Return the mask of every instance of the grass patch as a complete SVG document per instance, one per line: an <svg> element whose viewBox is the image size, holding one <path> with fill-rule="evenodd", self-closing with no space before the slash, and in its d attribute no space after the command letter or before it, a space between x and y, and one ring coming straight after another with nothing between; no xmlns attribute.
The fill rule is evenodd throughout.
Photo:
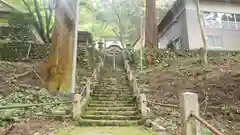
<svg viewBox="0 0 240 135"><path fill-rule="evenodd" d="M156 133L151 132L144 129L142 129L139 127L78 127L76 128L70 132L62 132L55 135L104 135L102 134L107 135L156 135Z"/></svg>

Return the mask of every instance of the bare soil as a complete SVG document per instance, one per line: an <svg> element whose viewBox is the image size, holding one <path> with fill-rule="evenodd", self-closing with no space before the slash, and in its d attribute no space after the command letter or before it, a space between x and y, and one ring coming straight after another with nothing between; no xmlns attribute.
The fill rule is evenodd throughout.
<svg viewBox="0 0 240 135"><path fill-rule="evenodd" d="M153 103L157 103L179 105L179 94L188 91L197 93L199 97L199 101L201 108L201 116L210 123L217 127L220 130L229 135L240 135L240 59L239 55L234 57L218 57L210 58L209 65L202 65L197 58L187 58L168 61L163 64L159 64L157 67L150 69L138 74L139 82L141 90L145 92L149 101L153 102L150 107L153 113L153 119L166 127L168 131L175 135L180 134L181 121L180 120L180 112L178 108L166 107L160 106ZM201 130L205 133L205 128Z"/></svg>
<svg viewBox="0 0 240 135"><path fill-rule="evenodd" d="M37 74L39 74L40 70L40 62L31 63L23 62L6 62L0 61L0 97L3 97L8 95L13 91L15 86L22 85L27 85L33 87L42 87L43 85L42 81L41 80L38 76Z"/></svg>
<svg viewBox="0 0 240 135"><path fill-rule="evenodd" d="M54 134L60 130L64 130L65 131L70 130L72 129L74 124L70 120L56 121L58 120L40 118L36 119L32 118L33 119L29 119L23 120L19 123L12 124L5 128L0 128L0 135L47 135Z"/></svg>
<svg viewBox="0 0 240 135"><path fill-rule="evenodd" d="M6 62L0 61L0 98L3 98L11 94L15 89L15 87L20 87L28 89L28 88L32 88L35 90L37 90L43 87L43 83L39 76L38 76L41 71L41 62L36 62L32 63L26 62ZM22 119L21 119L17 122L15 121L8 125L8 127L0 127L0 135L46 135L53 134L57 131L66 129L66 130L72 127L73 127L74 123L70 120L47 119L43 117L36 117L38 118L32 117L34 118Z"/></svg>

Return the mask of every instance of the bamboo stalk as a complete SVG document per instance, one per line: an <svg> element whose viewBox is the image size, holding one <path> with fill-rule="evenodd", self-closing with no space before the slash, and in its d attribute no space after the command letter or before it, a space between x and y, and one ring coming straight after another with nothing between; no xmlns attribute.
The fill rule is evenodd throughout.
<svg viewBox="0 0 240 135"><path fill-rule="evenodd" d="M72 101L66 101L64 102L59 102L51 103L47 103L33 104L24 104L14 105L4 106L0 106L0 110L6 109L21 108L32 107L37 106L35 107L40 106L52 105L63 104L69 104L74 102Z"/></svg>

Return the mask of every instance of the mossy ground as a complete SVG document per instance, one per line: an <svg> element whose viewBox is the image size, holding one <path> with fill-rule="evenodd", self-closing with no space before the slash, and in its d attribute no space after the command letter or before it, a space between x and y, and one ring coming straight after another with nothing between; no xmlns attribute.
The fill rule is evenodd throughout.
<svg viewBox="0 0 240 135"><path fill-rule="evenodd" d="M78 127L76 128L70 132L69 131L63 132L65 131L55 134L58 135L156 135L156 133L149 131L145 130L144 128L138 127Z"/></svg>

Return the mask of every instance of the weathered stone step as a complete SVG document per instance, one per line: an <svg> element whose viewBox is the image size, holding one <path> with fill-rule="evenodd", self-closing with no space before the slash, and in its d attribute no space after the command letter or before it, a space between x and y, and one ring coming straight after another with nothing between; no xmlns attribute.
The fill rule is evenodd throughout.
<svg viewBox="0 0 240 135"><path fill-rule="evenodd" d="M91 96L92 100L105 101L115 101L113 102L118 101L130 101L134 99L134 97L117 97L119 98L113 97L92 97Z"/></svg>
<svg viewBox="0 0 240 135"><path fill-rule="evenodd" d="M97 94L108 95L112 94L119 95L133 95L133 91L123 91L125 92L119 91L93 91L92 95L93 94Z"/></svg>
<svg viewBox="0 0 240 135"><path fill-rule="evenodd" d="M142 117L138 116L128 116L114 115L84 115L80 118L86 119L101 120L138 120Z"/></svg>
<svg viewBox="0 0 240 135"><path fill-rule="evenodd" d="M101 101L97 100L93 100L92 99L91 104L114 104L112 103L117 104L132 104L136 102L133 101L124 101L126 100L120 101L113 101L115 102L111 101Z"/></svg>
<svg viewBox="0 0 240 135"><path fill-rule="evenodd" d="M103 92L108 91L113 91L114 92L115 91L124 93L125 92L129 91L133 91L133 90L129 88L125 89L119 88L118 89L114 88L106 88L108 89L102 88L97 88L93 91L105 91Z"/></svg>
<svg viewBox="0 0 240 135"><path fill-rule="evenodd" d="M86 110L89 111L135 111L138 109L135 107L87 107Z"/></svg>
<svg viewBox="0 0 240 135"><path fill-rule="evenodd" d="M90 102L89 107L136 107L136 105L134 104L114 104L116 103L108 104L95 104L91 103Z"/></svg>
<svg viewBox="0 0 240 135"><path fill-rule="evenodd" d="M86 115L115 115L130 116L139 115L140 114L139 111L87 111L83 114Z"/></svg>
<svg viewBox="0 0 240 135"><path fill-rule="evenodd" d="M134 96L132 95L128 94L130 95L124 94L119 95L121 94L91 94L91 97L105 97L110 98L110 97L114 98L118 98L121 97L119 98L123 97L130 98Z"/></svg>
<svg viewBox="0 0 240 135"><path fill-rule="evenodd" d="M83 126L136 126L141 124L141 121L139 120L128 120L130 121L122 120L97 120L85 119L81 119L79 122L80 125Z"/></svg>

